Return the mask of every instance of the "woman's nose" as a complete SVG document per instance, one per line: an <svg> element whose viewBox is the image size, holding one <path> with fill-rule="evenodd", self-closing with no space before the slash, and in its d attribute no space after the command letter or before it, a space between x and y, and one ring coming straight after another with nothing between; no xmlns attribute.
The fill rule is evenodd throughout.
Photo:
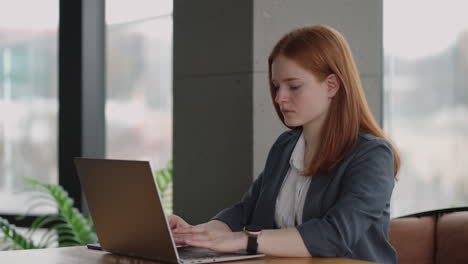
<svg viewBox="0 0 468 264"><path fill-rule="evenodd" d="M276 103L280 104L288 100L287 90L286 92L285 89L279 88L277 91L277 93L275 99Z"/></svg>

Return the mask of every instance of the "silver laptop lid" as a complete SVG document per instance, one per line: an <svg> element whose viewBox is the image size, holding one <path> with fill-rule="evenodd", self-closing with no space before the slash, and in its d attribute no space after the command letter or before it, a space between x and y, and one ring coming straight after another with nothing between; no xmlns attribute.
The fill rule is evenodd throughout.
<svg viewBox="0 0 468 264"><path fill-rule="evenodd" d="M80 180L94 223L101 247L108 251L121 254L177 263L179 259L161 203L157 186L149 162L143 161L109 160L99 159L74 158Z"/></svg>

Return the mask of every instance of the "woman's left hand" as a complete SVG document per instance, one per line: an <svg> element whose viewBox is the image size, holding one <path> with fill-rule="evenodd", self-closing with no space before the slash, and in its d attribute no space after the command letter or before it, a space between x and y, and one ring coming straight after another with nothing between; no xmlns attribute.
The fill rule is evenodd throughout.
<svg viewBox="0 0 468 264"><path fill-rule="evenodd" d="M233 252L238 251L245 250L247 245L247 235L243 232L228 232L215 230L211 230L206 228L201 225L197 225L199 226L194 226L179 228L172 230L176 241L176 243L189 245L191 246L207 248L215 251L222 252Z"/></svg>

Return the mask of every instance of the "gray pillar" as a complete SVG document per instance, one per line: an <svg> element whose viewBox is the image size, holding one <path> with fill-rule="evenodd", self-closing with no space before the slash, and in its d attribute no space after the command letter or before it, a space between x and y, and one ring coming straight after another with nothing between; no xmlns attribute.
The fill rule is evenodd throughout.
<svg viewBox="0 0 468 264"><path fill-rule="evenodd" d="M83 60L83 76L82 80L83 84L83 102L82 111L83 127L82 131L83 135L83 156L103 158L105 155L105 101L106 97L105 92L105 38L106 34L105 29L105 1L87 0L83 0L83 21L83 35L82 43L83 53L82 52Z"/></svg>
<svg viewBox="0 0 468 264"><path fill-rule="evenodd" d="M267 82L267 58L273 46L285 33L300 26L316 24L327 24L334 27L344 34L350 44L358 65L368 101L377 120L381 123L382 105L382 0L363 0L359 1L341 0L307 0L285 1L257 0L253 1L201 0L197 1L174 0L174 148L174 212L194 223L206 221L218 211L238 201L253 180L263 169L268 151L279 134L286 129L277 118L270 100Z"/></svg>
<svg viewBox="0 0 468 264"><path fill-rule="evenodd" d="M252 21L252 1L234 1L204 0L194 1L174 0L174 34L173 127L174 134L173 149L174 181L174 213L182 216L193 224L206 221L220 210L238 201L251 182L252 178L253 147L252 140Z"/></svg>
<svg viewBox="0 0 468 264"><path fill-rule="evenodd" d="M106 99L105 90L105 71L106 67L105 52L106 35L105 30L105 0L83 0L82 3L82 65L82 99L82 134L83 138L82 145L82 156L87 157L104 158L106 153L105 138L105 103ZM89 214L89 209L83 191L82 193L82 210L85 214Z"/></svg>

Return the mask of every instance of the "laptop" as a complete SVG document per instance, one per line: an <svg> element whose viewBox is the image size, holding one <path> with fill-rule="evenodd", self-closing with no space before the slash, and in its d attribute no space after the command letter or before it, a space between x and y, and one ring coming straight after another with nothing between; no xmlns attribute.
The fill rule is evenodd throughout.
<svg viewBox="0 0 468 264"><path fill-rule="evenodd" d="M75 164L94 224L99 241L99 245L91 245L87 248L98 248L116 254L165 262L178 263L205 263L247 259L265 256L264 254L250 254L245 251L230 253L222 253L203 248L187 246L176 246L165 215L157 186L149 162L145 161L135 161L79 158L75 158Z"/></svg>

